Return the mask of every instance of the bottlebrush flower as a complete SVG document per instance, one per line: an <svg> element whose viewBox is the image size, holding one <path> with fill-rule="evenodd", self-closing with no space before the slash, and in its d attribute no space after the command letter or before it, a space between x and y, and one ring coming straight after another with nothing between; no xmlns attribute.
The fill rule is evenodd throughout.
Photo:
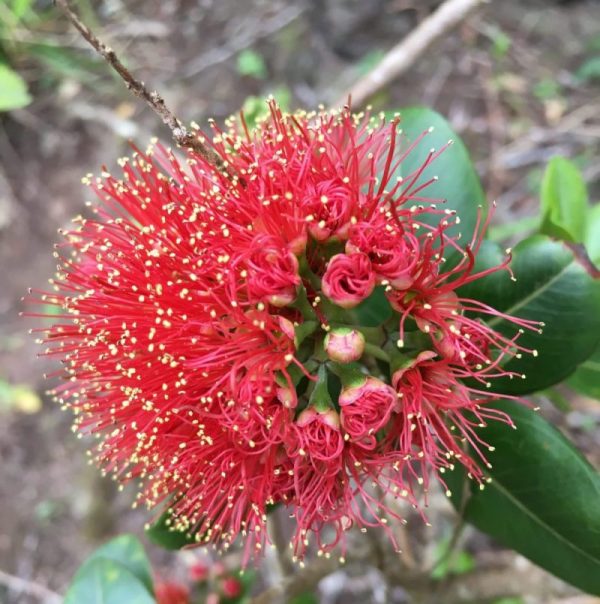
<svg viewBox="0 0 600 604"><path fill-rule="evenodd" d="M496 397L489 386L495 377L512 374L503 368L505 360L528 351L517 342L519 330L538 328L533 322L508 317L475 300L460 298L457 288L509 263L478 273L473 266L486 222L463 249L447 230L458 218L422 196L429 182L422 175L442 150L430 152L420 167L398 179L395 174L427 131L409 147L398 139L398 121L375 123L368 116L344 111L284 115L273 102L270 117L253 132L233 121L223 131L213 125L212 149L223 159L225 171L189 150L184 162L158 144L121 161L121 177L85 178L101 200L88 217L78 217L57 250L59 267L50 292L34 292L30 300L59 307L52 326L42 329L47 354L63 361L62 382L54 389L58 402L74 412L77 431L100 438L93 452L103 470L123 482L135 480L140 486L136 504L169 508L172 528L194 535L199 544L217 544L226 549L239 540L244 548L244 563L265 549L267 508L275 504L286 506L297 522L292 548L299 559L314 543L321 554L344 545L344 534L351 526L384 528L393 540L388 520L402 518L389 499L401 499L418 506L418 486L454 463L464 464L475 478L482 476L475 461L460 448L464 438L484 457L485 449L474 431L475 423L511 419L485 405ZM369 298L379 282L396 314L381 327L360 327L354 307ZM332 345L340 327L368 339L360 355L355 341L349 358ZM338 398L332 373L344 374L336 361L360 363L361 382L343 384ZM515 336L500 335L480 318L499 317L515 324ZM451 270L443 268L446 249L461 253L462 260Z"/></svg>

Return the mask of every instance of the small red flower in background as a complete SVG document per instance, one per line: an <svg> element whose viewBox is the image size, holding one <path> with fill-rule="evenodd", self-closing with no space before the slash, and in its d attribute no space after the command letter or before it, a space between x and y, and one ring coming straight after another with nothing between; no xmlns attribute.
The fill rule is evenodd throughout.
<svg viewBox="0 0 600 604"><path fill-rule="evenodd" d="M187 587L179 583L171 582L157 582L154 586L157 604L190 604L189 591Z"/></svg>
<svg viewBox="0 0 600 604"><path fill-rule="evenodd" d="M236 579L232 577L227 577L222 581L221 586L221 590L223 594L226 598L235 598L241 595L242 591L242 586L240 582Z"/></svg>
<svg viewBox="0 0 600 604"><path fill-rule="evenodd" d="M196 562L190 566L189 571L190 579L195 582L203 582L207 580L209 576L211 568L206 564L202 562Z"/></svg>
<svg viewBox="0 0 600 604"><path fill-rule="evenodd" d="M213 147L227 165L227 174L190 151L184 163L159 145L121 161L123 176L88 180L102 201L89 219L80 217L59 248L59 267L51 292L41 292L40 301L62 308L53 326L43 331L48 354L64 361L63 381L55 390L57 400L75 412L78 430L102 437L94 452L103 469L123 481L135 480L142 484L137 501L150 507L171 502L174 527L197 535L199 543L217 543L226 549L243 535L244 562L263 551L268 538L265 523L269 505L284 504L297 519L293 550L300 559L311 542L323 554L344 541L344 532L352 526L381 526L390 534L388 518L399 518L380 493L418 505L417 488L459 461L480 481L481 469L459 446L465 438L483 458L486 447L474 432L475 423L511 419L486 405L497 398L490 387L494 378L513 374L503 369L504 360L527 351L518 344L519 329L538 328L535 323L506 316L475 300L459 298L455 289L508 264L477 273L474 262L487 223L479 225L472 240L464 248L447 231L459 218L423 198L422 173L441 151L430 153L421 167L400 179L393 176L408 155L398 143L397 122L376 124L345 109L335 113L283 115L273 102L269 119L252 133L243 126L214 131ZM363 331L352 309L370 297L378 286L396 313L385 325ZM326 334L340 325L357 333L351 354L324 351ZM514 338L497 332L474 315L503 318L515 324ZM340 376L343 388L338 401L326 396L333 374ZM444 267L444 250L460 251L462 260L448 271ZM357 385L343 383L348 362L363 378Z"/></svg>

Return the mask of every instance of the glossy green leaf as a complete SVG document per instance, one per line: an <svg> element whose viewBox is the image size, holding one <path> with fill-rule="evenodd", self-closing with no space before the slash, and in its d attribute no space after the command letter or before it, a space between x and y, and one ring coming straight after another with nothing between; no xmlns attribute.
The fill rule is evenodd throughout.
<svg viewBox="0 0 600 604"><path fill-rule="evenodd" d="M600 400L600 346L592 356L585 360L577 369L574 374L569 377L567 384L576 391L586 396Z"/></svg>
<svg viewBox="0 0 600 604"><path fill-rule="evenodd" d="M112 559L98 557L87 561L77 573L65 597L64 604L155 604L155 600L146 587L127 567Z"/></svg>
<svg viewBox="0 0 600 604"><path fill-rule="evenodd" d="M543 177L541 188L541 209L542 219L540 231L545 234L572 242L583 243L585 236L588 202L586 186L580 171L573 163L563 157L554 157L550 161Z"/></svg>
<svg viewBox="0 0 600 604"><path fill-rule="evenodd" d="M526 375L526 379L508 379L494 380L493 391L509 394L524 394L544 389L562 381L595 351L600 338L600 284L586 258L563 242L554 241L542 235L536 235L520 243L514 250L511 266L517 281L512 282L506 270L497 272L460 289L460 295L482 301L507 314L546 323L542 333L526 330L519 339L521 345L538 351L538 357L524 353L521 359L512 359L504 368ZM498 263L503 254L499 247L487 241L477 261L480 268ZM508 336L515 335L515 326L499 317L487 318L489 325Z"/></svg>
<svg viewBox="0 0 600 604"><path fill-rule="evenodd" d="M171 520L171 516L166 510L156 522L146 529L146 535L151 542L167 550L178 550L190 545L198 543L193 535L175 529L172 524Z"/></svg>
<svg viewBox="0 0 600 604"><path fill-rule="evenodd" d="M460 220L460 224L448 230L449 234L455 235L462 232L462 241L470 241L476 223L478 206L486 207L486 200L480 181L464 144L445 119L437 113L427 108L416 107L400 110L401 124L406 147L426 131L424 138L409 154L395 175L404 177L420 168L432 148L438 150L452 140L453 144L446 148L425 170L417 182L424 183L437 175L440 179L431 184L418 195L437 200L447 200L443 207L456 210ZM430 217L431 224L438 224L440 215L434 215Z"/></svg>
<svg viewBox="0 0 600 604"><path fill-rule="evenodd" d="M0 111L8 111L24 107L30 103L32 99L28 92L26 83L20 75L6 65L0 63Z"/></svg>
<svg viewBox="0 0 600 604"><path fill-rule="evenodd" d="M491 422L488 427L479 430L479 436L496 450L486 454L492 468L484 470L493 479L482 491L473 484L465 501L460 501L463 491L460 473L456 470L450 477L454 505L464 513L464 518L508 547L512 548L560 578L589 593L600 595L600 509L597 504L600 499L600 476L567 439L555 428L537 413L522 405L504 400L497 406L511 415L517 427L516 431L503 422Z"/></svg>
<svg viewBox="0 0 600 604"><path fill-rule="evenodd" d="M149 592L153 594L153 584L151 567L141 542L133 535L125 534L117 537L108 542L94 551L87 561L101 558L115 561L127 568L141 583L145 585Z"/></svg>

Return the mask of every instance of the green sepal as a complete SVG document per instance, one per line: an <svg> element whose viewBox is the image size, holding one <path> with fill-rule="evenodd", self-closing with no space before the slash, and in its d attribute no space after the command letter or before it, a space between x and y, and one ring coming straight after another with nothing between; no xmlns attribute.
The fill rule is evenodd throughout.
<svg viewBox="0 0 600 604"><path fill-rule="evenodd" d="M343 388L351 388L359 386L366 381L367 377L362 370L361 366L357 363L349 363L345 364L333 362L329 362L328 366L334 374L338 376L341 382Z"/></svg>
<svg viewBox="0 0 600 604"><path fill-rule="evenodd" d="M294 331L295 335L294 340L295 348L298 350L306 338L313 334L319 325L317 321L311 320L307 320L302 323L294 327Z"/></svg>
<svg viewBox="0 0 600 604"><path fill-rule="evenodd" d="M333 401L329 392L327 368L323 363L319 368L317 376L317 381L310 396L309 401L308 408L312 407L319 412L324 412L330 409L335 409Z"/></svg>

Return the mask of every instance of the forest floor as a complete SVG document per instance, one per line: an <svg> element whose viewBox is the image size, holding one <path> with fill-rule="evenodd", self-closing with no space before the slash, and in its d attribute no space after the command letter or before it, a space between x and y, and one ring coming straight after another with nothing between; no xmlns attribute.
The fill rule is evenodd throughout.
<svg viewBox="0 0 600 604"><path fill-rule="evenodd" d="M29 83L35 101L28 108L0 116L0 387L24 385L9 403L0 396L0 570L61 593L85 554L107 536L127 530L139 534L146 517L130 509L133 488L120 492L87 463L86 443L74 438L70 429L71 419L43 394L48 385L41 375L52 368L36 357L37 347L27 331L36 321L19 317L27 287L43 287L55 269L52 248L58 230L82 210L90 192L80 184L81 177L105 164L114 169L130 138L143 147L152 135L167 136L155 117L123 89L102 64L82 49L83 43L48 2L39 2L41 16L15 25L0 6L0 45ZM574 159L582 169L595 201L600 193L600 2L563 2L507 0L493 3L437 45L398 81L373 99L374 109L426 104L448 117L471 151L489 197L498 201L496 224L510 224L535 212L541 175L547 160L556 153ZM84 17L122 54L133 69L164 94L180 118L204 124L209 115L219 120L239 110L248 97L272 93L292 107L331 102L429 12L431 2L403 0L253 0L242 3L237 0L86 0L80 3ZM543 403L543 412L574 437L593 463L600 467L600 410L597 404L569 394L570 410L564 414ZM524 589L523 603L575 602L575 592L538 571ZM529 564L470 530L461 543L477 564L494 555L521 566ZM324 602L380 602L376 589L363 589L324 585ZM41 600L4 587L0 578L0 604L30 604ZM162 572L178 572L174 558L150 548L151 558ZM396 591L386 601L407 602L406 593Z"/></svg>

